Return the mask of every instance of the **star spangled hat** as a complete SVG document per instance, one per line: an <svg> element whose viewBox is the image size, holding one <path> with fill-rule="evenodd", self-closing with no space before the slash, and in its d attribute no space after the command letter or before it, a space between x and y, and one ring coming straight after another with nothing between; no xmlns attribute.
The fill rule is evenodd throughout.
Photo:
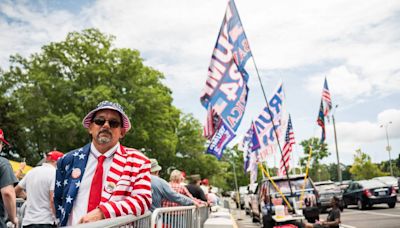
<svg viewBox="0 0 400 228"><path fill-rule="evenodd" d="M5 144L10 145L6 140L5 140L3 131L4 130L0 129L0 140L4 142Z"/></svg>
<svg viewBox="0 0 400 228"><path fill-rule="evenodd" d="M96 108L89 112L84 118L82 122L82 123L85 128L89 128L89 126L93 118L93 116L96 112L107 109L114 110L120 113L122 117L122 128L126 129L127 132L131 128L131 124L129 119L127 115L125 113L121 105L117 103L109 101L103 101L99 103Z"/></svg>

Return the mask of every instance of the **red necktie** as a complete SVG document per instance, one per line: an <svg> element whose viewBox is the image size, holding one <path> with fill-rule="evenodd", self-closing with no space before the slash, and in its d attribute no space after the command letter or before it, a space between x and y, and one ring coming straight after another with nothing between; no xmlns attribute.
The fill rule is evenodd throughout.
<svg viewBox="0 0 400 228"><path fill-rule="evenodd" d="M99 205L101 198L102 189L103 171L103 164L106 157L102 155L98 157L98 162L95 173L92 180L90 191L88 207L88 212L92 211L94 209Z"/></svg>

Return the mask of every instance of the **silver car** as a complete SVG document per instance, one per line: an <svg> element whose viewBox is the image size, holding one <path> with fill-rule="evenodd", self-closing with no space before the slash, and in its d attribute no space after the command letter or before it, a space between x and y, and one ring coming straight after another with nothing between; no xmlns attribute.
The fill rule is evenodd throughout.
<svg viewBox="0 0 400 228"><path fill-rule="evenodd" d="M314 184L318 192L319 196L320 203L319 206L321 212L323 212L327 210L327 209L331 207L331 205L330 201L333 196L335 196L339 198L339 206L340 210L343 210L343 199L342 192L339 186L337 186L334 182L330 181L324 181L320 182L315 182Z"/></svg>

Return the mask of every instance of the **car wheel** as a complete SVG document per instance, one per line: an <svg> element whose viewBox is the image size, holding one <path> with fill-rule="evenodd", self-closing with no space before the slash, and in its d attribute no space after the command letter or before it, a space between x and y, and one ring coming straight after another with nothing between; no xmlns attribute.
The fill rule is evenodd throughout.
<svg viewBox="0 0 400 228"><path fill-rule="evenodd" d="M362 199L358 199L357 204L359 210L363 210L367 207L366 206L361 200Z"/></svg>
<svg viewBox="0 0 400 228"><path fill-rule="evenodd" d="M394 208L396 206L396 202L391 202L393 203L388 203L389 208Z"/></svg>

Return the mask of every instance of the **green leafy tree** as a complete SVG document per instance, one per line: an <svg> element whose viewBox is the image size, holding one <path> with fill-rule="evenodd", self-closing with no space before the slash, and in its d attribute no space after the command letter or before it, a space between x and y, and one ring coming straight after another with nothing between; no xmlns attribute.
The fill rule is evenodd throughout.
<svg viewBox="0 0 400 228"><path fill-rule="evenodd" d="M388 174L381 171L377 165L372 163L371 160L370 156L365 153L362 152L361 149L357 149L355 152L354 158L354 162L351 168L350 167L350 172L355 180L370 179L374 177L386 175Z"/></svg>
<svg viewBox="0 0 400 228"><path fill-rule="evenodd" d="M301 166L306 167L308 159L308 156L310 152L310 147L312 150L311 159L310 163L309 172L309 176L310 176L312 180L317 180L315 181L321 180L321 174L323 171L323 178L330 178L327 176L329 173L326 167L321 167L320 162L323 158L328 157L330 154L327 149L327 145L328 144L324 143L321 144L319 139L317 138L309 138L311 139L301 141L300 144L303 147L303 151L306 156L302 157L300 160Z"/></svg>
<svg viewBox="0 0 400 228"><path fill-rule="evenodd" d="M150 157L156 157L163 161L175 154L178 138L175 131L179 122L179 110L172 105L171 90L160 82L164 77L162 73L144 65L139 51L121 48L113 48L113 36L105 35L95 29L87 29L80 33L74 32L69 33L64 41L51 43L42 47L41 51L25 58L17 54L10 57L10 66L8 70L0 72L1 104L2 112L0 125L7 132L11 132L10 137L16 153L22 157L26 157L29 164L33 164L41 158L41 153L56 149L66 152L89 142L88 132L81 126L81 121L85 114L103 100L116 101L123 106L133 125L132 129L126 136L123 143L128 146L141 149Z"/></svg>

